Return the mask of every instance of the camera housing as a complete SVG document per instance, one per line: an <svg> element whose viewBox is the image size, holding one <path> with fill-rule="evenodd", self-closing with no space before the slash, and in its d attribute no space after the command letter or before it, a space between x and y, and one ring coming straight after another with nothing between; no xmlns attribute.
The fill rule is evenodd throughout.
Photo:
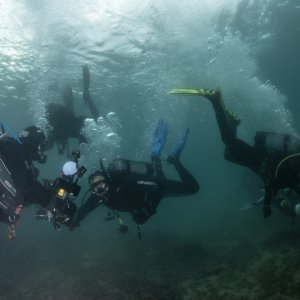
<svg viewBox="0 0 300 300"><path fill-rule="evenodd" d="M77 197L80 192L81 188L77 183L73 183L66 180L62 178L57 178L54 183L54 187L56 188L56 196L61 199L66 199L69 195L73 197Z"/></svg>
<svg viewBox="0 0 300 300"><path fill-rule="evenodd" d="M87 172L87 168L85 166L81 166L78 168L77 175L79 177L81 177Z"/></svg>

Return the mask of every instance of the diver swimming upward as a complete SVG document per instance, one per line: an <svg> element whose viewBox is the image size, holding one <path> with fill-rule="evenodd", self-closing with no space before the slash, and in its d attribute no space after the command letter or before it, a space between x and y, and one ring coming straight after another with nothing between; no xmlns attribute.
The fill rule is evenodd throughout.
<svg viewBox="0 0 300 300"><path fill-rule="evenodd" d="M50 149L56 144L58 148L58 153L63 154L67 148L68 152L68 138L77 138L79 143L87 143L86 138L82 135L81 130L84 125L84 120L88 117L80 115L76 117L74 110L74 99L72 90L70 85L65 85L63 92L63 97L64 105L62 104L51 103L47 105L46 110L46 117L51 129L48 133L48 139L46 145L46 150ZM91 115L96 123L99 116L99 112L92 99L89 91L90 79L90 74L89 70L87 66L83 66L83 96L84 102L88 105Z"/></svg>
<svg viewBox="0 0 300 300"><path fill-rule="evenodd" d="M261 203L263 203L263 210L264 218L270 217L271 213L270 205L273 204L285 214L293 217L300 216L300 142L299 138L288 134L260 131L256 132L255 139L255 145L252 146L237 138L236 135L237 127L241 122L239 118L225 107L220 92L218 91L199 89L187 89L174 89L169 92L170 94L202 96L208 99L212 105L215 112L216 117L222 140L226 146L224 156L226 160L249 168L263 180L265 189L265 193ZM258 204L258 201L252 203ZM297 193L298 197L294 197Z"/></svg>

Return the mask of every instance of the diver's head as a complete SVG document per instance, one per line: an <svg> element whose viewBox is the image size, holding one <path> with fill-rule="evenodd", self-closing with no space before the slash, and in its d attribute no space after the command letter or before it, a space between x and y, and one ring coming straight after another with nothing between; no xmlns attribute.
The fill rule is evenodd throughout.
<svg viewBox="0 0 300 300"><path fill-rule="evenodd" d="M96 171L90 175L88 180L92 193L96 194L98 196L103 196L108 190L108 183L103 173L99 171Z"/></svg>
<svg viewBox="0 0 300 300"><path fill-rule="evenodd" d="M19 136L20 139L24 147L26 154L30 159L34 161L38 161L40 163L45 163L47 159L47 157L43 152L45 147L46 141L46 136L44 132L38 127L34 126L29 126L22 130Z"/></svg>

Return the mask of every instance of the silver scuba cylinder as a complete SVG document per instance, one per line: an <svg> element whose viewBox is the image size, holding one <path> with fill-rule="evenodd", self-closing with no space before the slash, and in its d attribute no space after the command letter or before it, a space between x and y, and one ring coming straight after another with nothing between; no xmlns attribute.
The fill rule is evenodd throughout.
<svg viewBox="0 0 300 300"><path fill-rule="evenodd" d="M108 168L109 172L116 175L132 175L145 176L149 176L153 175L153 170L152 165L146 162L134 161L123 159L115 159L109 164Z"/></svg>
<svg viewBox="0 0 300 300"><path fill-rule="evenodd" d="M256 133L255 142L255 146L265 148L266 150L270 150L282 152L288 154L290 154L295 153L300 151L300 139L295 136L287 134L283 134L268 132L258 132Z"/></svg>

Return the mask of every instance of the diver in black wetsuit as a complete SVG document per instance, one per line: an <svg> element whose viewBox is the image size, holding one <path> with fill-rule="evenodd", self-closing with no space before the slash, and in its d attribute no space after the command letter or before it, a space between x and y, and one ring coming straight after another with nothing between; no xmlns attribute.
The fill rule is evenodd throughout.
<svg viewBox="0 0 300 300"><path fill-rule="evenodd" d="M43 164L46 162L47 157L43 153L44 146L46 141L46 137L43 131L34 126L29 126L23 130L18 138L9 137L6 133L2 135L0 141L0 220L9 225L9 238L13 238L15 234L15 224L19 218L22 208L36 203L44 206L49 203L50 197L41 184L37 179L38 173L38 169L33 166L33 160ZM1 123L2 133L5 127Z"/></svg>
<svg viewBox="0 0 300 300"><path fill-rule="evenodd" d="M263 203L263 212L265 219L271 215L270 203L274 203L282 212L293 217L300 214L300 205L297 210L297 204L300 204L300 140L292 135L260 131L256 133L254 147L248 144L236 137L236 129L240 122L238 117L226 108L222 100L220 92L200 89L199 90L189 89L173 89L169 94L185 94L202 96L208 99L213 106L220 131L222 140L226 146L224 155L225 159L234 163L247 167L257 174L264 181L265 193ZM292 201L288 194L294 194L295 191L298 195L298 199L294 196Z"/></svg>
<svg viewBox="0 0 300 300"><path fill-rule="evenodd" d="M133 220L139 225L144 224L155 212L162 198L166 197L183 196L197 193L199 189L199 184L180 162L179 156L184 146L188 131L187 130L179 143L167 161L174 166L179 175L181 181L170 180L165 177L160 158L160 153L167 137L167 128L165 122L161 121L156 130L151 159L152 163L124 160L126 159L116 159L111 162L106 169L104 167L89 176L89 183L91 187L92 194L84 204L78 211L77 216L70 229L74 229L88 214L102 203L107 207L111 209L118 218L121 224L118 232L127 232L127 226L123 224L119 216L118 212L129 212L132 216Z"/></svg>
<svg viewBox="0 0 300 300"><path fill-rule="evenodd" d="M64 105L59 104L51 103L46 107L46 116L50 126L51 126L51 130L48 135L48 140L46 146L46 150L51 149L56 142L59 154L64 153L67 147L69 138L77 138L79 143L85 143L87 142L86 138L82 135L81 130L84 125L84 120L88 117L84 116L75 116L73 104L74 101L71 87L69 85L64 88L63 95ZM90 95L89 89L90 81L90 75L89 70L87 66L83 66L83 97L84 101L89 107L92 116L96 123L99 116L99 112L92 99Z"/></svg>

